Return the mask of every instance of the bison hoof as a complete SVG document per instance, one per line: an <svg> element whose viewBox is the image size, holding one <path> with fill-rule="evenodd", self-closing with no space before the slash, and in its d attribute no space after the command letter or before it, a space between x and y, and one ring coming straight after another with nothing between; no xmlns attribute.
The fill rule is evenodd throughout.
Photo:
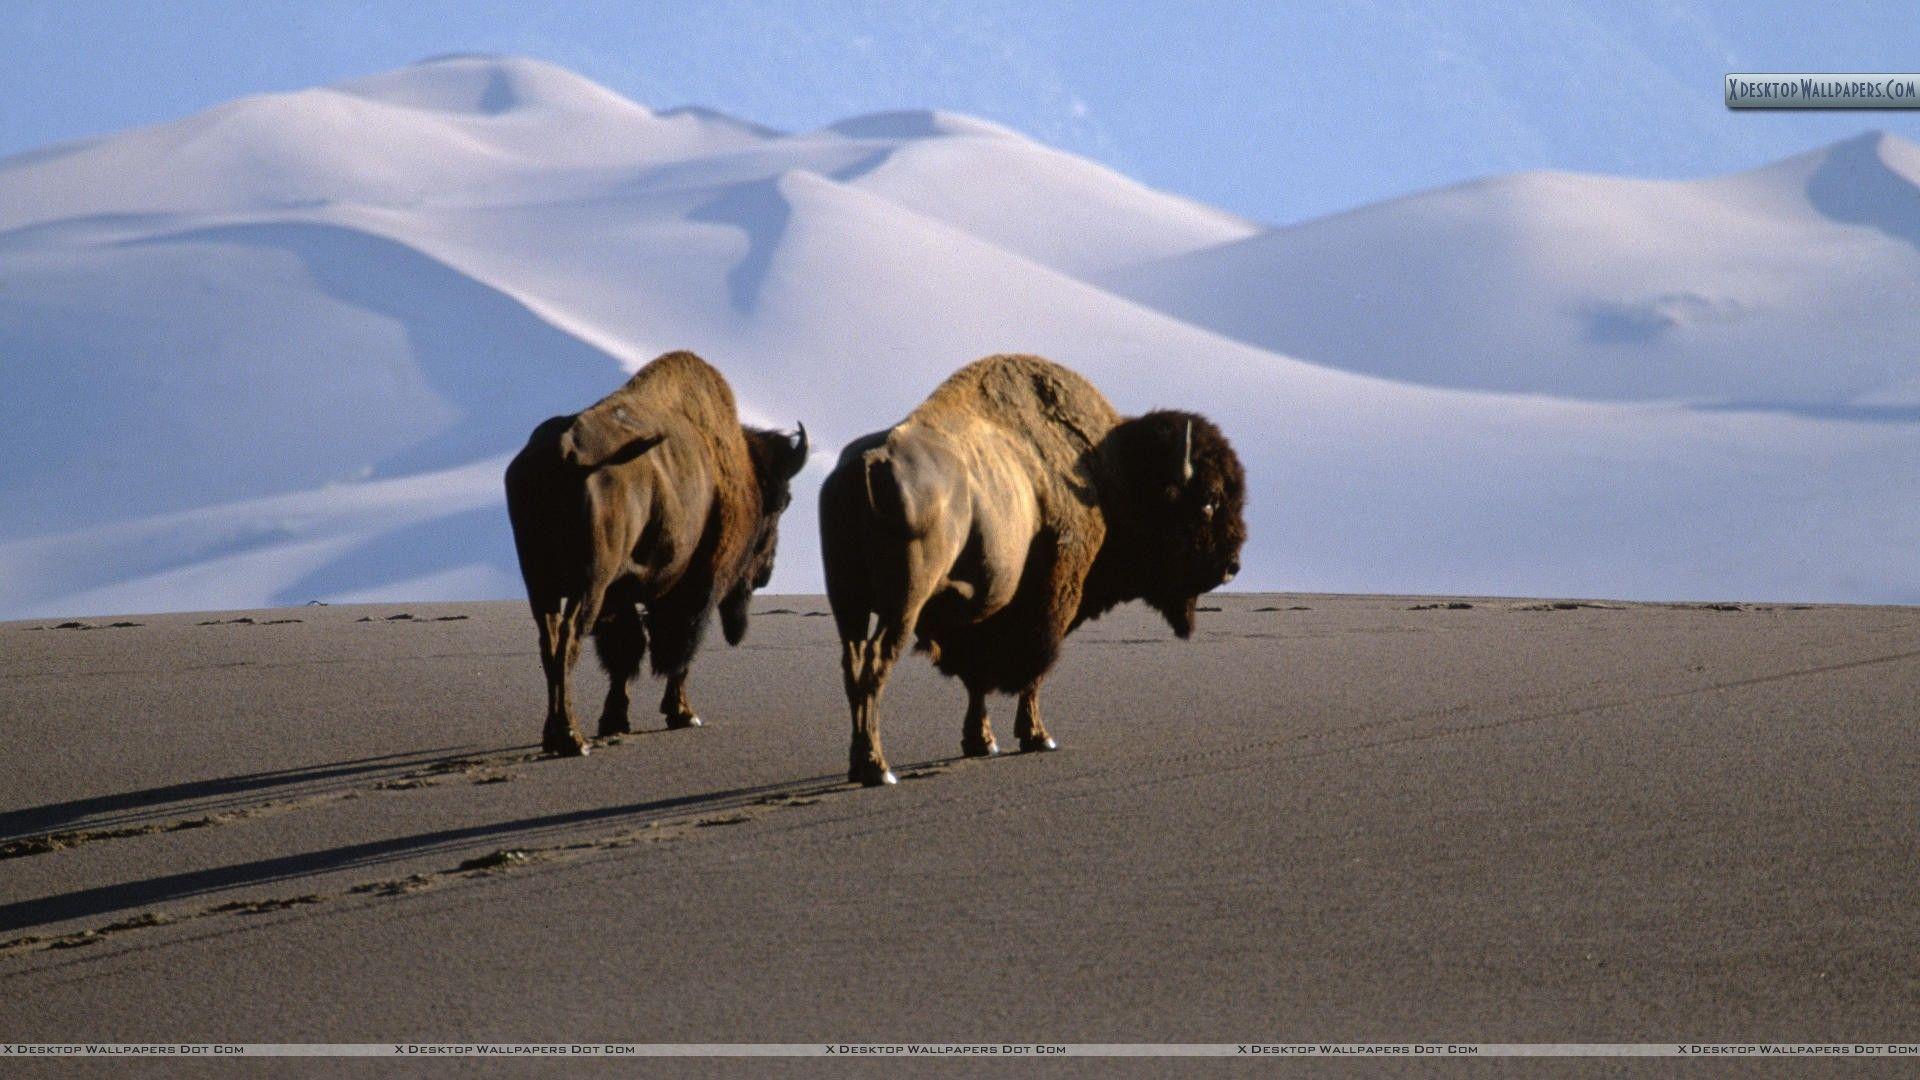
<svg viewBox="0 0 1920 1080"><path fill-rule="evenodd" d="M598 730L598 737L604 738L631 733L631 726L627 719L623 717L616 720L603 717L600 722Z"/></svg>
<svg viewBox="0 0 1920 1080"><path fill-rule="evenodd" d="M666 725L669 730L676 730L701 727L704 723L699 716L692 714L672 715L666 717Z"/></svg>
<svg viewBox="0 0 1920 1080"><path fill-rule="evenodd" d="M963 740L962 749L964 755L970 757L978 757L999 755L1000 751L996 741L990 739L983 742L977 742L970 740Z"/></svg>
<svg viewBox="0 0 1920 1080"><path fill-rule="evenodd" d="M869 762L851 769L849 775L849 781L869 787L891 786L898 784L898 778L891 769L882 764Z"/></svg>
<svg viewBox="0 0 1920 1080"><path fill-rule="evenodd" d="M548 733L543 740L543 753L561 757L586 757L589 753L589 747L583 738L575 730L561 733Z"/></svg>
<svg viewBox="0 0 1920 1080"><path fill-rule="evenodd" d="M1052 751L1058 748L1056 741L1050 735L1040 737L1028 737L1020 739L1020 748L1022 752L1039 752Z"/></svg>

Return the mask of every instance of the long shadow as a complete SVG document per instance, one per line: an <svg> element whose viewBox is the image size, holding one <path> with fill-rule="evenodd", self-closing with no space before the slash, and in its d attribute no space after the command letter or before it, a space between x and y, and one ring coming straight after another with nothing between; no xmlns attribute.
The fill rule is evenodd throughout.
<svg viewBox="0 0 1920 1080"><path fill-rule="evenodd" d="M411 770L464 757L501 753L513 748L482 749L457 746L444 746L304 767L262 771L86 798L0 813L0 841L46 833L61 826L83 822L89 828L106 828L195 813L215 812L245 801L242 797L302 785L325 785L330 781L361 778L374 773Z"/></svg>
<svg viewBox="0 0 1920 1080"><path fill-rule="evenodd" d="M771 269L772 261L791 216L791 206L780 190L781 175L774 175L763 179L737 184L689 212L688 220L732 226L741 229L748 242L748 250L726 275L731 304L737 312L752 313Z"/></svg>
<svg viewBox="0 0 1920 1080"><path fill-rule="evenodd" d="M618 359L547 320L518 299L422 251L371 232L325 223L274 222L207 226L126 242L131 247L216 243L291 253L330 298L392 320L405 334L413 375L459 415L428 426L419 440L374 462L376 476L396 476L455 466L518 447L533 424L596 399L624 378Z"/></svg>
<svg viewBox="0 0 1920 1080"><path fill-rule="evenodd" d="M1808 179L1806 191L1810 203L1818 212L1835 221L1874 228L1894 239L1920 248L1920 198L1916 198L1914 184L1886 163L1882 155L1885 133L1875 130L1831 146L1821 164Z"/></svg>
<svg viewBox="0 0 1920 1080"><path fill-rule="evenodd" d="M822 775L806 779L621 805L566 812L380 840L99 887L0 905L0 933L9 933L57 921L90 917L173 902L226 890L286 881L342 870L372 867L411 857L505 844L528 844L554 831L591 823L643 824L646 820L694 810L722 810L745 806L771 795L798 793L813 788L837 786L844 781L839 775Z"/></svg>
<svg viewBox="0 0 1920 1080"><path fill-rule="evenodd" d="M511 581L517 578L519 572L505 508L495 505L425 521L381 534L312 570L274 595L277 604L297 605L303 598L344 594L425 575L452 566L481 564L492 566Z"/></svg>

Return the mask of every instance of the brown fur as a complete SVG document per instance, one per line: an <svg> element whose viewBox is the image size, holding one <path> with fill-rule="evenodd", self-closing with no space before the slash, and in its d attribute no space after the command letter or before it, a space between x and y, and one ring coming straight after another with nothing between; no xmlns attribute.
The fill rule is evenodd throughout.
<svg viewBox="0 0 1920 1080"><path fill-rule="evenodd" d="M892 777L880 748L877 701L910 633L944 673L961 678L970 696L961 745L969 755L996 751L984 699L993 690L1020 694L1016 733L1024 750L1054 746L1039 716L1038 689L1071 628L1127 599L1146 598L1183 637L1191 633L1195 597L1231 577L1243 539L1244 476L1229 443L1210 422L1188 413L1159 412L1124 420L1092 385L1071 370L1033 356L1003 355L980 360L956 372L901 424L851 443L821 489L821 524L828 593L842 640L842 668L854 724L849 773L853 780L881 784ZM1191 430L1193 475L1182 472Z"/></svg>
<svg viewBox="0 0 1920 1080"><path fill-rule="evenodd" d="M573 719L568 681L582 638L591 632L611 682L599 729L603 736L627 730L627 685L650 646L654 671L670 679L660 707L672 727L699 723L685 696L686 673L714 608L719 605L730 642L745 634L747 598L771 573L778 518L788 501L788 482L805 460L804 434L797 446L784 435L741 427L731 389L718 371L690 352L672 352L651 361L615 392L579 413L542 423L506 470L507 501L519 558L536 622L549 693L543 745L551 753L578 754L586 751Z"/></svg>

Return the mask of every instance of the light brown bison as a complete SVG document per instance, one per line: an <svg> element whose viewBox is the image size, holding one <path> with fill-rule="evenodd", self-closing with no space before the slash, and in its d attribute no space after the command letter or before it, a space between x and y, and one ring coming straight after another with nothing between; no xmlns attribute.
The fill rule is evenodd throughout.
<svg viewBox="0 0 1920 1080"><path fill-rule="evenodd" d="M1068 631L1129 599L1145 599L1183 639L1194 630L1196 596L1231 580L1244 539L1244 473L1235 452L1214 424L1196 414L1163 410L1124 420L1092 385L1073 371L1034 356L1001 355L984 358L956 372L901 424L850 443L821 489L820 520L827 590L842 644L842 669L853 722L848 778L871 785L895 782L881 748L877 704L910 633L944 673L961 678L969 694L961 747L968 756L997 753L984 698L991 690L1019 694L1015 733L1022 751L1055 748L1040 715L1038 689Z"/></svg>
<svg viewBox="0 0 1920 1080"><path fill-rule="evenodd" d="M604 736L628 731L628 686L650 644L654 672L669 679L660 707L672 729L701 724L685 694L688 668L716 605L728 643L738 644L746 632L751 591L766 584L773 569L779 517L790 501L789 482L808 457L804 426L794 435L742 427L730 387L718 372L691 352L672 352L649 362L622 387L579 414L551 418L539 426L505 472L507 501L518 557L538 631L549 697L542 745L548 753L583 756L588 750L573 721L569 682L583 636L591 632L610 683L598 730Z"/></svg>

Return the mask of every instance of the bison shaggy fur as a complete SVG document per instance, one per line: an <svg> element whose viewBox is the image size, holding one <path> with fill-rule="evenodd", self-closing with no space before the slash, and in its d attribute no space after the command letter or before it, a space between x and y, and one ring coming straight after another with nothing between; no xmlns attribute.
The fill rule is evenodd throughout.
<svg viewBox="0 0 1920 1080"><path fill-rule="evenodd" d="M1197 596L1233 578L1244 539L1244 472L1231 446L1215 424L1193 413L1165 409L1126 419L1085 379L1067 368L1031 355L997 355L977 361L954 374L900 424L848 444L821 489L820 522L828 594L842 645L842 673L853 721L848 778L871 785L894 781L880 744L878 704L889 674L910 639L945 673L961 679L969 694L961 746L968 755L997 753L984 699L992 691L1019 695L1015 735L1024 751L1055 747L1039 713L1038 690L1071 629L1127 600L1142 599L1159 611L1182 639L1194 631Z"/></svg>
<svg viewBox="0 0 1920 1080"><path fill-rule="evenodd" d="M807 459L804 427L795 435L742 427L730 387L718 371L690 352L671 352L650 362L607 397L577 414L552 418L539 425L506 471L506 497L519 561L536 624L549 697L542 743L549 753L578 756L588 751L574 721L568 682L583 638L591 634L610 683L598 730L603 737L628 731L628 686L650 648L654 673L668 678L660 708L670 728L699 725L686 693L688 669L716 607L728 642L738 644L746 632L751 593L767 583L773 569L779 517L790 500L789 481Z"/></svg>

